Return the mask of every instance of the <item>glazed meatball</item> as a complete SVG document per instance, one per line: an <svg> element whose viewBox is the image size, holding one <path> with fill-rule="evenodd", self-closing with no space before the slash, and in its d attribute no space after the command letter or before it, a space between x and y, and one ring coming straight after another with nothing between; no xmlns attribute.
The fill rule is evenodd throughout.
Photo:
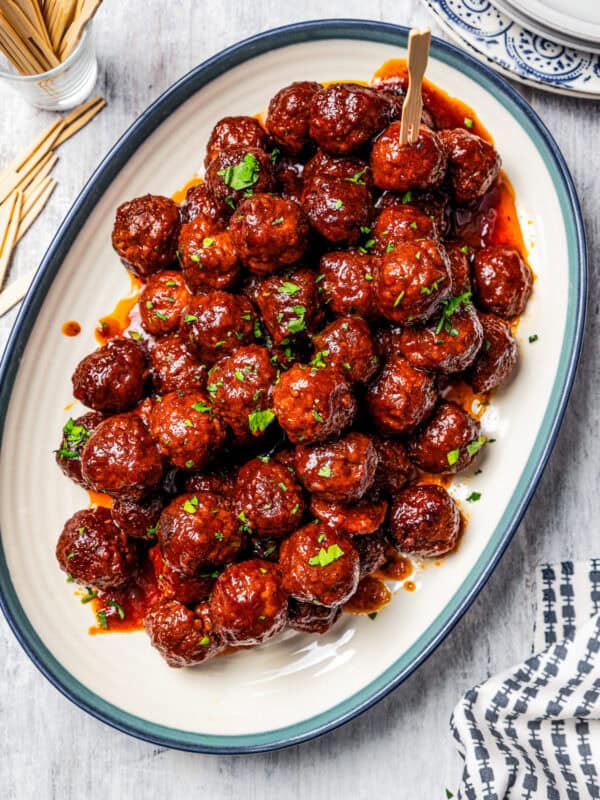
<svg viewBox="0 0 600 800"><path fill-rule="evenodd" d="M375 295L377 307L382 315L390 321L403 324L415 324L425 321L435 314L440 307L441 302L451 295L452 289L449 260L442 245L434 240L423 240L416 242L406 242L398 243L393 250L385 254L381 261L375 283Z"/></svg>
<svg viewBox="0 0 600 800"><path fill-rule="evenodd" d="M202 296L193 297L184 310L181 326L182 335L201 362L211 365L225 355L230 354L239 348L252 342L255 316L251 303L243 296L230 294L222 291L215 291Z"/></svg>
<svg viewBox="0 0 600 800"><path fill-rule="evenodd" d="M406 359L397 356L389 359L381 372L367 392L366 399L368 411L378 431L384 434L404 434L412 431L431 414L437 400L437 393L434 379L424 371L414 368Z"/></svg>
<svg viewBox="0 0 600 800"><path fill-rule="evenodd" d="M280 549L280 565L283 576L283 587L294 599L326 606L337 606L345 603L355 591L359 582L360 566L359 557L349 538L321 523L317 524L311 523L298 530L282 543Z"/></svg>
<svg viewBox="0 0 600 800"><path fill-rule="evenodd" d="M376 328L374 332L373 338L375 350L379 358L384 361L399 354L400 346L400 339L403 328L398 325L389 325Z"/></svg>
<svg viewBox="0 0 600 800"><path fill-rule="evenodd" d="M354 156L333 156L320 150L306 163L303 174L305 181L309 181L316 177L336 178L354 184L367 186L370 192L373 188L371 172L368 163L360 157Z"/></svg>
<svg viewBox="0 0 600 800"><path fill-rule="evenodd" d="M279 538L297 528L302 517L305 506L302 491L292 473L284 466L271 459L267 461L253 459L244 465L238 473L235 491L235 504L241 519L246 520L256 536Z"/></svg>
<svg viewBox="0 0 600 800"><path fill-rule="evenodd" d="M321 284L323 301L334 314L341 316L356 314L366 318L372 317L374 313L374 263L371 257L358 251L337 251L325 254L321 257L319 278L323 275Z"/></svg>
<svg viewBox="0 0 600 800"><path fill-rule="evenodd" d="M324 634L328 632L338 620L343 612L340 606L329 607L307 602L299 601L293 598L289 598L288 607L288 617L289 627L298 631L311 634Z"/></svg>
<svg viewBox="0 0 600 800"><path fill-rule="evenodd" d="M310 510L319 520L341 533L358 537L376 532L383 524L387 512L388 504L386 500L376 500L368 496L351 505L324 500L315 495L311 500Z"/></svg>
<svg viewBox="0 0 600 800"><path fill-rule="evenodd" d="M187 605L201 602L208 599L219 573L215 568L207 568L206 572L202 572L197 575L191 576L184 575L172 569L164 559L159 544L149 551L149 557L161 597L168 600L176 600Z"/></svg>
<svg viewBox="0 0 600 800"><path fill-rule="evenodd" d="M517 364L518 354L517 344L512 334L509 323L493 314L479 314L483 332L483 346L467 373L466 380L476 392L487 392L495 388L508 379Z"/></svg>
<svg viewBox="0 0 600 800"><path fill-rule="evenodd" d="M93 432L105 417L98 412L89 412L75 419L70 418L63 427L62 436L59 447L55 452L56 462L64 474L73 481L87 489L87 485L81 474L81 454L85 444Z"/></svg>
<svg viewBox="0 0 600 800"><path fill-rule="evenodd" d="M308 443L320 442L342 432L353 420L357 410L357 405L350 386L343 376L337 370L312 368L296 363L292 368L282 374L273 391L273 409L280 425L293 443Z"/></svg>
<svg viewBox="0 0 600 800"><path fill-rule="evenodd" d="M331 84L314 93L309 107L309 135L323 151L334 154L344 154L355 151L365 144L384 127L391 117L392 109L390 102L384 95L368 87L350 83Z"/></svg>
<svg viewBox="0 0 600 800"><path fill-rule="evenodd" d="M416 469L410 460L405 446L397 440L376 436L371 440L378 454L379 460L375 476L374 486L377 492L388 495L394 495L415 477Z"/></svg>
<svg viewBox="0 0 600 800"><path fill-rule="evenodd" d="M210 375L209 391L213 399L215 409L224 421L228 424L239 439L250 439L254 436L260 436L266 426L267 420L274 418L270 408L272 404L272 387L276 378L276 370L271 361L270 353L266 348L256 345L249 345L218 361L212 369Z"/></svg>
<svg viewBox="0 0 600 800"><path fill-rule="evenodd" d="M413 189L423 189L439 185L444 177L447 164L446 153L438 135L425 126L421 125L417 142L400 145L400 122L393 122L375 142L371 151L370 164L375 185L381 189L403 192Z"/></svg>
<svg viewBox="0 0 600 800"><path fill-rule="evenodd" d="M221 498L217 495L199 492L194 494L189 493L178 496L164 509L159 519L157 531L164 558L171 568L185 575L191 576L208 565L219 565L234 561L242 551L245 537L238 520L233 512L224 507Z"/></svg>
<svg viewBox="0 0 600 800"><path fill-rule="evenodd" d="M477 313L472 305L467 305L452 313L444 327L445 319L440 320L439 323L417 328L405 328L400 337L400 349L403 356L414 366L419 368L439 371L445 374L457 373L464 370L473 362L483 343L483 329Z"/></svg>
<svg viewBox="0 0 600 800"><path fill-rule="evenodd" d="M365 182L361 180L353 182L343 177L332 177L318 174L305 181L302 197L302 207L313 228L326 239L332 242L344 242L355 243L359 238L362 228L369 226L373 215L373 207L371 194Z"/></svg>
<svg viewBox="0 0 600 800"><path fill-rule="evenodd" d="M470 266L469 257L470 249L468 246L453 242L445 242L444 245L449 259L451 276L452 282L453 294L457 296L471 291Z"/></svg>
<svg viewBox="0 0 600 800"><path fill-rule="evenodd" d="M349 503L360 499L373 485L378 461L377 452L369 437L363 434L352 432L335 442L310 446L300 445L295 449L294 464L298 477L307 490L324 500Z"/></svg>
<svg viewBox="0 0 600 800"><path fill-rule="evenodd" d="M252 272L258 274L271 274L299 260L305 252L308 243L309 223L299 204L294 201L267 194L255 194L241 202L232 217L230 227L232 241L244 265Z"/></svg>
<svg viewBox="0 0 600 800"><path fill-rule="evenodd" d="M378 360L371 337L369 327L363 318L356 317L340 317L329 324L318 334L313 337L313 343L321 361L345 374L350 381L363 383L368 382L376 372L378 365Z"/></svg>
<svg viewBox="0 0 600 800"><path fill-rule="evenodd" d="M399 551L423 557L436 557L446 554L456 547L461 527L461 515L455 502L443 487L436 485L413 485L405 488L396 496L390 510L389 524L391 538Z"/></svg>
<svg viewBox="0 0 600 800"><path fill-rule="evenodd" d="M273 165L270 156L263 150L252 147L236 147L219 151L209 164L206 171L206 184L213 199L223 211L235 209L240 201L253 193L263 193L272 191L274 187Z"/></svg>
<svg viewBox="0 0 600 800"><path fill-rule="evenodd" d="M98 507L76 512L65 524L56 547L56 556L62 570L69 574L75 582L104 590L122 586L134 575L138 564L137 551L134 544L128 540L126 535L113 523L109 509Z"/></svg>
<svg viewBox="0 0 600 800"><path fill-rule="evenodd" d="M170 198L148 194L122 204L117 210L112 235L112 245L126 267L137 276L144 277L168 268L175 258L180 222L178 205Z"/></svg>
<svg viewBox="0 0 600 800"><path fill-rule="evenodd" d="M126 498L115 498L111 511L112 520L117 527L130 537L142 539L151 539L156 537L156 527L164 505L163 497L159 495L154 495L138 501L134 501Z"/></svg>
<svg viewBox="0 0 600 800"><path fill-rule="evenodd" d="M150 277L141 292L138 304L143 328L155 337L178 330L182 312L190 297L180 273L175 271L163 271Z"/></svg>
<svg viewBox="0 0 600 800"><path fill-rule="evenodd" d="M450 223L450 207L448 195L440 189L417 190L413 189L400 193L385 191L377 201L377 207L382 210L392 208L397 208L409 204L414 208L419 210L429 218L435 226L436 235L429 238L444 237L448 234Z"/></svg>
<svg viewBox="0 0 600 800"><path fill-rule="evenodd" d="M236 476L236 469L213 467L210 471L204 471L197 473L192 473L185 476L184 487L184 491L189 493L206 492L219 495L223 498L223 502L229 507L235 486Z"/></svg>
<svg viewBox="0 0 600 800"><path fill-rule="evenodd" d="M161 337L153 346L150 352L150 359L153 385L160 394L175 391L189 392L204 388L206 383L206 367L198 362L186 342L179 333Z"/></svg>
<svg viewBox="0 0 600 800"><path fill-rule="evenodd" d="M197 470L204 469L225 441L225 428L219 416L214 413L208 394L196 390L182 396L177 392L172 392L165 395L153 404L149 419L150 431L161 452L173 465L182 469Z"/></svg>
<svg viewBox="0 0 600 800"><path fill-rule="evenodd" d="M235 148L253 148L263 150L267 150L269 146L269 137L256 118L249 116L227 116L217 122L212 131L207 144L207 150L205 160L205 167L207 167L218 153Z"/></svg>
<svg viewBox="0 0 600 800"><path fill-rule="evenodd" d="M187 191L185 199L180 208L180 214L182 223L190 222L197 217L201 215L209 219L220 229L224 228L226 224L227 216L211 196L205 183L201 183L190 187Z"/></svg>
<svg viewBox="0 0 600 800"><path fill-rule="evenodd" d="M384 208L379 215L372 232L373 237L375 241L374 252L381 255L394 250L398 243L426 239L436 239L438 235L436 225L434 220L415 206L407 204L402 204L394 207Z"/></svg>
<svg viewBox="0 0 600 800"><path fill-rule="evenodd" d="M473 280L477 302L483 310L505 318L510 318L520 315L525 309L532 290L533 280L531 271L517 250L503 245L492 245L479 250L475 256L473 267Z"/></svg>
<svg viewBox="0 0 600 800"><path fill-rule="evenodd" d="M229 231L216 229L210 218L199 215L190 222L182 225L178 241L178 249L182 272L189 290L194 294L231 287L236 281L240 272L240 262Z"/></svg>
<svg viewBox="0 0 600 800"><path fill-rule="evenodd" d="M474 134L462 128L441 130L438 135L448 159L448 171L451 185L457 202L462 203L481 197L491 186L498 176L501 165L501 160L493 145Z"/></svg>
<svg viewBox="0 0 600 800"><path fill-rule="evenodd" d="M249 646L264 643L282 631L287 623L287 595L282 586L280 569L269 561L253 559L229 566L219 577L210 598L210 607L216 627L226 644L241 646Z"/></svg>
<svg viewBox="0 0 600 800"><path fill-rule="evenodd" d="M275 161L275 176L278 193L284 198L292 200L300 205L303 186L304 164L294 159L293 157L279 154Z"/></svg>
<svg viewBox="0 0 600 800"><path fill-rule="evenodd" d="M359 535L351 539L353 546L359 554L360 566L360 578L370 575L385 563L386 559L386 546L385 541L381 533L365 536Z"/></svg>
<svg viewBox="0 0 600 800"><path fill-rule="evenodd" d="M409 446L410 457L422 470L432 473L456 473L465 469L474 459L486 439L480 436L480 427L478 422L453 401L441 402L432 418L427 423L412 439Z"/></svg>
<svg viewBox="0 0 600 800"><path fill-rule="evenodd" d="M269 102L266 127L276 143L290 153L297 155L309 144L309 126L311 115L310 101L321 88L320 84L312 81L295 82L279 91Z"/></svg>
<svg viewBox="0 0 600 800"><path fill-rule="evenodd" d="M176 600L165 600L150 608L144 619L144 628L150 638L152 646L156 648L170 667L178 668L200 664L220 652L224 647L219 636L215 633L210 611L206 603L192 610Z"/></svg>
<svg viewBox="0 0 600 800"><path fill-rule="evenodd" d="M314 331L322 317L319 299L317 276L312 270L301 268L287 274L269 277L260 281L255 296L255 300L265 325L275 345L286 344L288 339L299 335L303 336L308 332Z"/></svg>
<svg viewBox="0 0 600 800"><path fill-rule="evenodd" d="M130 339L115 338L82 359L77 366L72 376L73 395L86 406L105 413L118 413L133 408L143 396L148 372L144 354L140 346Z"/></svg>
<svg viewBox="0 0 600 800"><path fill-rule="evenodd" d="M91 435L84 447L81 458L82 475L87 484L95 490L114 496L138 500L159 484L163 476L163 463L161 455L146 426L136 413L127 413L111 417L102 422Z"/></svg>

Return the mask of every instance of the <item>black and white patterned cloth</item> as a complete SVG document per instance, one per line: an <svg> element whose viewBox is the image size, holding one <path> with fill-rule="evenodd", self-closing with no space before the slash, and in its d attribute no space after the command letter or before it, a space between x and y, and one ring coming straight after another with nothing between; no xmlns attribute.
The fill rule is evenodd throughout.
<svg viewBox="0 0 600 800"><path fill-rule="evenodd" d="M600 798L600 558L586 562L564 562L540 567L537 591L537 614L534 642L534 655L518 665L471 689L456 707L451 720L451 729L465 763L458 797L462 800L496 800L511 799L580 800L584 798Z"/></svg>

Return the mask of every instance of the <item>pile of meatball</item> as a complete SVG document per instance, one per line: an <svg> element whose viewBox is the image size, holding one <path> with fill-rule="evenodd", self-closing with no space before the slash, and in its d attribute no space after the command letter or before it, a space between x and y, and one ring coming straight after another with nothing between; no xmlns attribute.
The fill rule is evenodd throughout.
<svg viewBox="0 0 600 800"><path fill-rule="evenodd" d="M172 667L200 664L228 647L263 644L287 628L313 633L329 631L364 577L380 568L390 548L421 557L439 557L457 547L462 513L437 477L468 469L486 443L477 420L457 403L444 399L446 388L458 378L477 392L489 392L507 379L518 359L510 322L524 310L532 288L532 275L520 252L505 246L468 247L455 236L453 211L476 204L497 181L501 161L493 146L466 128L439 130L426 110L416 144L399 145L402 91L393 87L299 82L282 89L270 101L264 127L255 117L231 116L217 122L207 144L204 181L190 188L181 206L167 197L147 195L124 203L116 212L112 243L123 264L144 283L139 298L140 330L130 329L82 359L72 376L74 394L90 411L66 424L56 458L65 475L84 487L111 496L113 506L81 509L66 522L55 549L59 563L71 580L112 597L124 596L145 566L152 565L159 591L143 622L152 643Z"/></svg>

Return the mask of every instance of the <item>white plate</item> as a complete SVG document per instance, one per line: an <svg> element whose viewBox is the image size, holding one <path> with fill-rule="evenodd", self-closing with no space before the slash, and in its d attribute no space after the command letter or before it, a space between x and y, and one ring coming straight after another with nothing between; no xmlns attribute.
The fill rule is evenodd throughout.
<svg viewBox="0 0 600 800"><path fill-rule="evenodd" d="M87 495L58 472L52 453L66 418L80 409L63 410L71 400L70 376L76 362L95 346L92 334L95 324L128 289L129 279L111 249L110 236L115 207L124 200L149 192L171 195L201 166L205 143L215 121L226 114L251 114L264 107L276 90L295 80L369 79L382 62L405 53L406 28L363 21L325 21L295 25L262 35L216 56L175 85L139 119L96 172L59 231L19 315L0 374L0 429L3 433L0 461L0 600L11 626L36 664L72 700L103 720L133 734L172 746L211 752L237 752L285 746L333 728L371 705L407 676L441 641L487 579L527 506L556 436L574 374L582 334L585 290L585 256L581 220L570 177L553 140L534 113L505 82L454 47L434 40L427 77L452 94L469 102L492 133L517 194L519 216L538 283L519 328L520 368L510 386L495 397L483 420L484 431L498 439L482 460L483 474L460 476L451 490L462 499L475 489L483 498L468 508L470 523L458 551L442 563L416 572L416 592L401 591L376 620L347 616L323 639L290 632L278 641L191 670L169 670L143 633L89 636L90 608L79 603L54 560L55 541L67 516L87 504ZM77 338L64 337L59 329L66 319L78 319L83 331ZM527 336L536 333L540 340L530 345Z"/></svg>
<svg viewBox="0 0 600 800"><path fill-rule="evenodd" d="M580 39L600 43L600 4L595 0L511 0L512 4L529 17L557 31L562 31Z"/></svg>
<svg viewBox="0 0 600 800"><path fill-rule="evenodd" d="M523 27L537 34L545 39L565 46L572 49L585 50L596 54L600 53L600 43L589 40L583 40L562 30L556 30L546 24L542 21L531 17L521 9L517 7L509 0L493 0L495 6L498 10Z"/></svg>

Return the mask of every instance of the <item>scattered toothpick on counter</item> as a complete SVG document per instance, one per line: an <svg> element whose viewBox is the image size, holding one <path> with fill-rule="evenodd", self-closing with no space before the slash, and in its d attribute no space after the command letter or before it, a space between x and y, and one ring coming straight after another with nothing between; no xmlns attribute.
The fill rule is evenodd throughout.
<svg viewBox="0 0 600 800"><path fill-rule="evenodd" d="M428 61L431 35L429 27L422 30L412 29L409 34L408 51L408 88L403 104L400 131L400 145L416 143L418 137L423 105L421 88Z"/></svg>
<svg viewBox="0 0 600 800"><path fill-rule="evenodd" d="M103 0L0 0L0 50L18 72L23 75L33 75L40 74L52 69L69 57L80 38L82 31L98 9Z"/></svg>
<svg viewBox="0 0 600 800"><path fill-rule="evenodd" d="M23 298L34 274L19 278L2 292L14 248L44 208L56 185L51 173L59 158L54 151L90 121L107 103L99 96L88 101L61 119L57 120L38 136L32 145L0 171L0 317Z"/></svg>

